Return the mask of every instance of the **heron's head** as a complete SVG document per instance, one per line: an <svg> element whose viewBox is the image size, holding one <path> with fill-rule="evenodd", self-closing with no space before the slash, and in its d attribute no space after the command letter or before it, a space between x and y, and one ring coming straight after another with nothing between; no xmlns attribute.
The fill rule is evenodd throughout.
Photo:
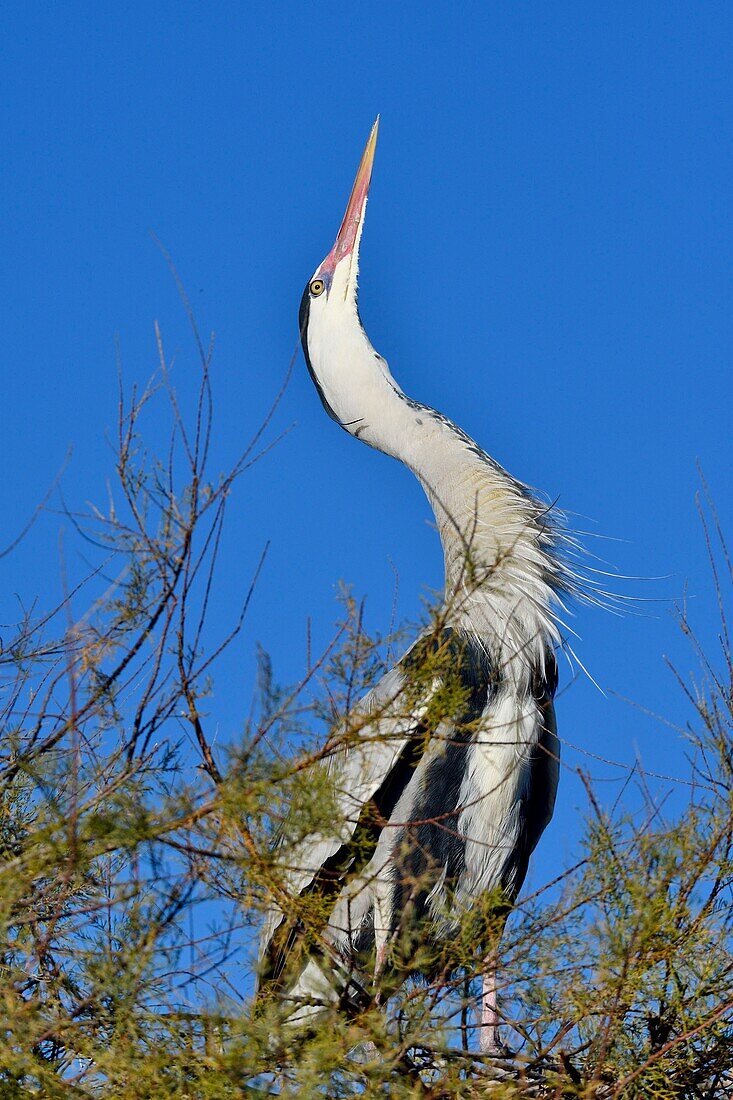
<svg viewBox="0 0 733 1100"><path fill-rule="evenodd" d="M369 419L370 408L388 379L394 385L385 362L373 349L362 327L357 306L357 286L359 249L376 145L379 121L377 117L368 139L335 244L313 274L304 291L300 311L300 333L307 365L327 412L352 434L362 434L359 426Z"/></svg>

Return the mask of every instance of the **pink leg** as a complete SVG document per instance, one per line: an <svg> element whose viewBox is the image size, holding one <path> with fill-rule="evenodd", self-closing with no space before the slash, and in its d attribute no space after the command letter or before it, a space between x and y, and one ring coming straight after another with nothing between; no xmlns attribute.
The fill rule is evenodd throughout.
<svg viewBox="0 0 733 1100"><path fill-rule="evenodd" d="M500 1039L499 1030L500 1020L497 1007L496 957L493 952L485 961L485 969L482 981L481 1012L481 1022L479 1038L479 1045L482 1053L506 1057L507 1051Z"/></svg>

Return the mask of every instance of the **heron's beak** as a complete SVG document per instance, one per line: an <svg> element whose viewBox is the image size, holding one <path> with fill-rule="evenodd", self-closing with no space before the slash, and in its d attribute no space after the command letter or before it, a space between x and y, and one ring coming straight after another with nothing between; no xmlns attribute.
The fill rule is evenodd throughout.
<svg viewBox="0 0 733 1100"><path fill-rule="evenodd" d="M377 115L368 140L355 179L346 211L333 248L321 265L318 273L332 275L337 265L347 257L351 257L347 290L352 283L352 278L358 259L359 244L370 183L378 133L379 117Z"/></svg>

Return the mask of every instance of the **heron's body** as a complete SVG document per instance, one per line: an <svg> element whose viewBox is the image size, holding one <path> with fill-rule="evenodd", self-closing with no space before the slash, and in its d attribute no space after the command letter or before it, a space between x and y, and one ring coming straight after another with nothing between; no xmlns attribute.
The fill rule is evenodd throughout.
<svg viewBox="0 0 733 1100"><path fill-rule="evenodd" d="M550 511L444 416L404 395L363 331L356 304L356 264L373 151L372 135L337 242L304 293L299 322L307 364L328 414L354 436L403 462L420 479L434 511L445 557L445 603L436 628L425 633L347 718L350 734L337 744L327 763L342 821L329 834L310 837L289 855L283 885L292 896L319 890L329 901L320 952L297 952L297 930L277 906L270 911L262 936L263 978L290 1000L294 1021L314 1015L322 1003L344 998L361 962L373 952L379 971L399 944L450 939L473 907L487 896L501 897L508 907L521 889L530 856L553 812L558 776L558 749L552 700L557 680L554 652L559 636L553 605L566 580ZM449 680L455 689L453 712L432 706ZM431 679L414 675L422 664L435 669Z"/></svg>

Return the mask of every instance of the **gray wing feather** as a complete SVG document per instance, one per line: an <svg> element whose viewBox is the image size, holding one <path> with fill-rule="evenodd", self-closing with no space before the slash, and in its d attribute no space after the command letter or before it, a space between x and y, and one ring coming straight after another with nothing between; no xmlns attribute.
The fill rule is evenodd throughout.
<svg viewBox="0 0 733 1100"><path fill-rule="evenodd" d="M313 766L319 769L326 768L333 786L337 823L332 833L310 835L296 845L282 844L287 853L287 866L283 860L282 882L289 895L297 896L311 884L323 865L353 838L363 808L385 782L418 724L431 692L426 692L424 700L416 705L413 697L408 705L405 692L406 678L401 660L363 698L350 713L346 728L359 730L353 740L335 750L327 759ZM274 905L267 910L260 937L259 960L263 960L274 933L284 918L281 909Z"/></svg>
<svg viewBox="0 0 733 1100"><path fill-rule="evenodd" d="M532 757L525 833L528 858L534 850L541 836L553 815L559 779L560 743L557 736L555 715L553 702L548 697L541 707L543 722L543 729Z"/></svg>

